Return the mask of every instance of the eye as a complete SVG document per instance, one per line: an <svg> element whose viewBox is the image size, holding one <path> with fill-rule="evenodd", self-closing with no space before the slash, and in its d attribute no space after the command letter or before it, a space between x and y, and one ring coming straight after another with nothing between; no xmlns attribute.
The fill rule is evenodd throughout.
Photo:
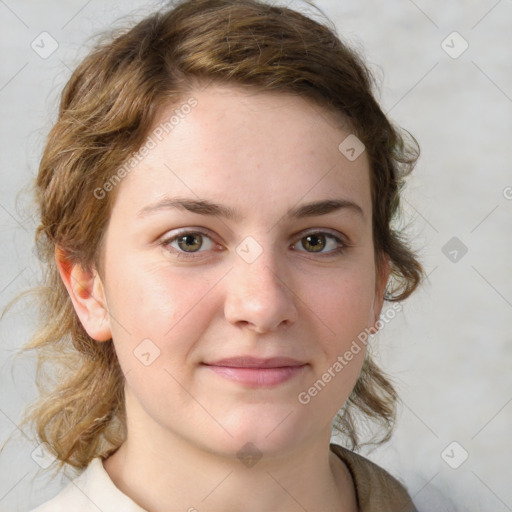
<svg viewBox="0 0 512 512"><path fill-rule="evenodd" d="M302 237L297 244L293 245L295 249L300 244L306 251L299 250L300 252L319 253L323 256L324 254L327 256L338 254L345 250L348 245L338 237L330 233L322 232L311 232Z"/></svg>
<svg viewBox="0 0 512 512"><path fill-rule="evenodd" d="M199 253L212 250L219 246L207 233L200 231L183 231L163 240L162 245L173 254L178 257L188 257L190 258L199 257ZM329 257L338 255L348 248L348 244L339 237L331 233L318 231L307 233L301 237L297 243L292 246L293 249L311 254L317 254L321 257ZM297 248L301 245L303 249Z"/></svg>
<svg viewBox="0 0 512 512"><path fill-rule="evenodd" d="M193 231L188 231L186 232L182 232L169 238L165 239L162 243L165 247L173 249L179 257L180 256L185 253L195 253L202 252L213 249L216 244L212 240L206 233Z"/></svg>

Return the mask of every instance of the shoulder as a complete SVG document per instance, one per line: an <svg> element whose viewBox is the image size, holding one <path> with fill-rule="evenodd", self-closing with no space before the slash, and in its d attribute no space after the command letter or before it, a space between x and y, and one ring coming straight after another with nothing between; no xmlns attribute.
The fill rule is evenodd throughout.
<svg viewBox="0 0 512 512"><path fill-rule="evenodd" d="M71 507L77 510L88 510L86 507L85 496L79 489L87 487L87 483L90 478L91 468L93 466L93 462L91 462L87 469L83 471L80 475L68 483L56 496L35 508L29 512L63 512Z"/></svg>
<svg viewBox="0 0 512 512"><path fill-rule="evenodd" d="M358 502L361 512L371 512L375 511L384 512L394 512L398 510L405 512L417 512L417 511L405 487L394 477L384 469L362 456L335 444L331 444L330 447L333 452L341 458L348 468L352 476L355 485Z"/></svg>
<svg viewBox="0 0 512 512"><path fill-rule="evenodd" d="M117 512L121 510L125 512L146 512L114 485L103 465L101 457L97 457L91 461L85 470L68 484L58 495L29 512L70 512L96 512L100 510L104 512Z"/></svg>
<svg viewBox="0 0 512 512"><path fill-rule="evenodd" d="M79 511L89 511L88 504L84 501L84 497L77 489L73 488L73 484L70 482L58 495L33 509L29 512L63 512L71 510L71 509Z"/></svg>

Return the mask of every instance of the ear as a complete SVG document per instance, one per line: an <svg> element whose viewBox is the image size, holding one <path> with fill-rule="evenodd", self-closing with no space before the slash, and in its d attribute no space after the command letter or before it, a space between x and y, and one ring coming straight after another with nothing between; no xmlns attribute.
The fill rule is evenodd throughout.
<svg viewBox="0 0 512 512"><path fill-rule="evenodd" d="M58 269L65 286L69 294L75 310L79 318L82 325L91 338L97 341L105 341L110 340L112 336L105 294L103 284L99 275L96 270L89 272L85 271L80 265L71 263L63 249L57 246L55 252L55 256Z"/></svg>
<svg viewBox="0 0 512 512"><path fill-rule="evenodd" d="M389 256L383 253L380 257L379 263L376 267L375 292L373 307L373 327L379 319L383 305L386 288L391 271L391 265ZM374 327L371 328L377 332L378 329Z"/></svg>

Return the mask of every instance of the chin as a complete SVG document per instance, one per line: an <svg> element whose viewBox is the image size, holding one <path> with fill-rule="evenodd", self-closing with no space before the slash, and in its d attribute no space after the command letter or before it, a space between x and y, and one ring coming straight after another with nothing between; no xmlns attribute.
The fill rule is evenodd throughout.
<svg viewBox="0 0 512 512"><path fill-rule="evenodd" d="M233 413L230 417L220 422L232 436L222 432L215 436L217 448L227 454L236 455L242 450L254 451L267 455L275 455L282 454L293 449L306 439L311 429L307 418L300 417L298 410L290 405L286 406L273 406L260 404L260 406L254 406L239 409L237 418ZM213 440L213 438L206 436L205 439Z"/></svg>

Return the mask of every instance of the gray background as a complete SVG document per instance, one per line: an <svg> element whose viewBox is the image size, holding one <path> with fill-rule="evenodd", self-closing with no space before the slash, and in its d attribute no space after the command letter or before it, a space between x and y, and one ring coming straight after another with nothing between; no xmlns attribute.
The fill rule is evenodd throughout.
<svg viewBox="0 0 512 512"><path fill-rule="evenodd" d="M377 356L395 380L403 401L395 435L391 443L364 454L402 478L421 511L512 511L512 442L510 433L512 422L512 282L511 277L512 185L512 0L456 1L393 0L385 2L346 0L317 0L317 4L333 20L340 35L364 52L381 85L381 103L392 119L410 130L421 143L422 157L405 193L406 230L412 237L430 277L417 294L403 304L404 309L373 342ZM40 267L32 251L34 222L27 185L36 172L46 134L55 118L59 92L80 58L84 56L91 37L131 11L139 18L160 3L145 1L53 0L0 0L2 58L0 75L1 134L0 243L3 251L0 266L0 307L36 281ZM34 313L19 303L0 323L1 390L0 401L0 443L15 431L21 434L0 453L0 511L25 511L57 493L68 481L59 477L52 482L30 455L37 446L29 433L16 430L24 406L36 397L33 358L14 363L15 352L29 337ZM44 59L31 48L32 41L40 42L44 30L60 45L53 54ZM470 46L456 59L466 40ZM303 9L303 4L295 2L291 6Z"/></svg>

